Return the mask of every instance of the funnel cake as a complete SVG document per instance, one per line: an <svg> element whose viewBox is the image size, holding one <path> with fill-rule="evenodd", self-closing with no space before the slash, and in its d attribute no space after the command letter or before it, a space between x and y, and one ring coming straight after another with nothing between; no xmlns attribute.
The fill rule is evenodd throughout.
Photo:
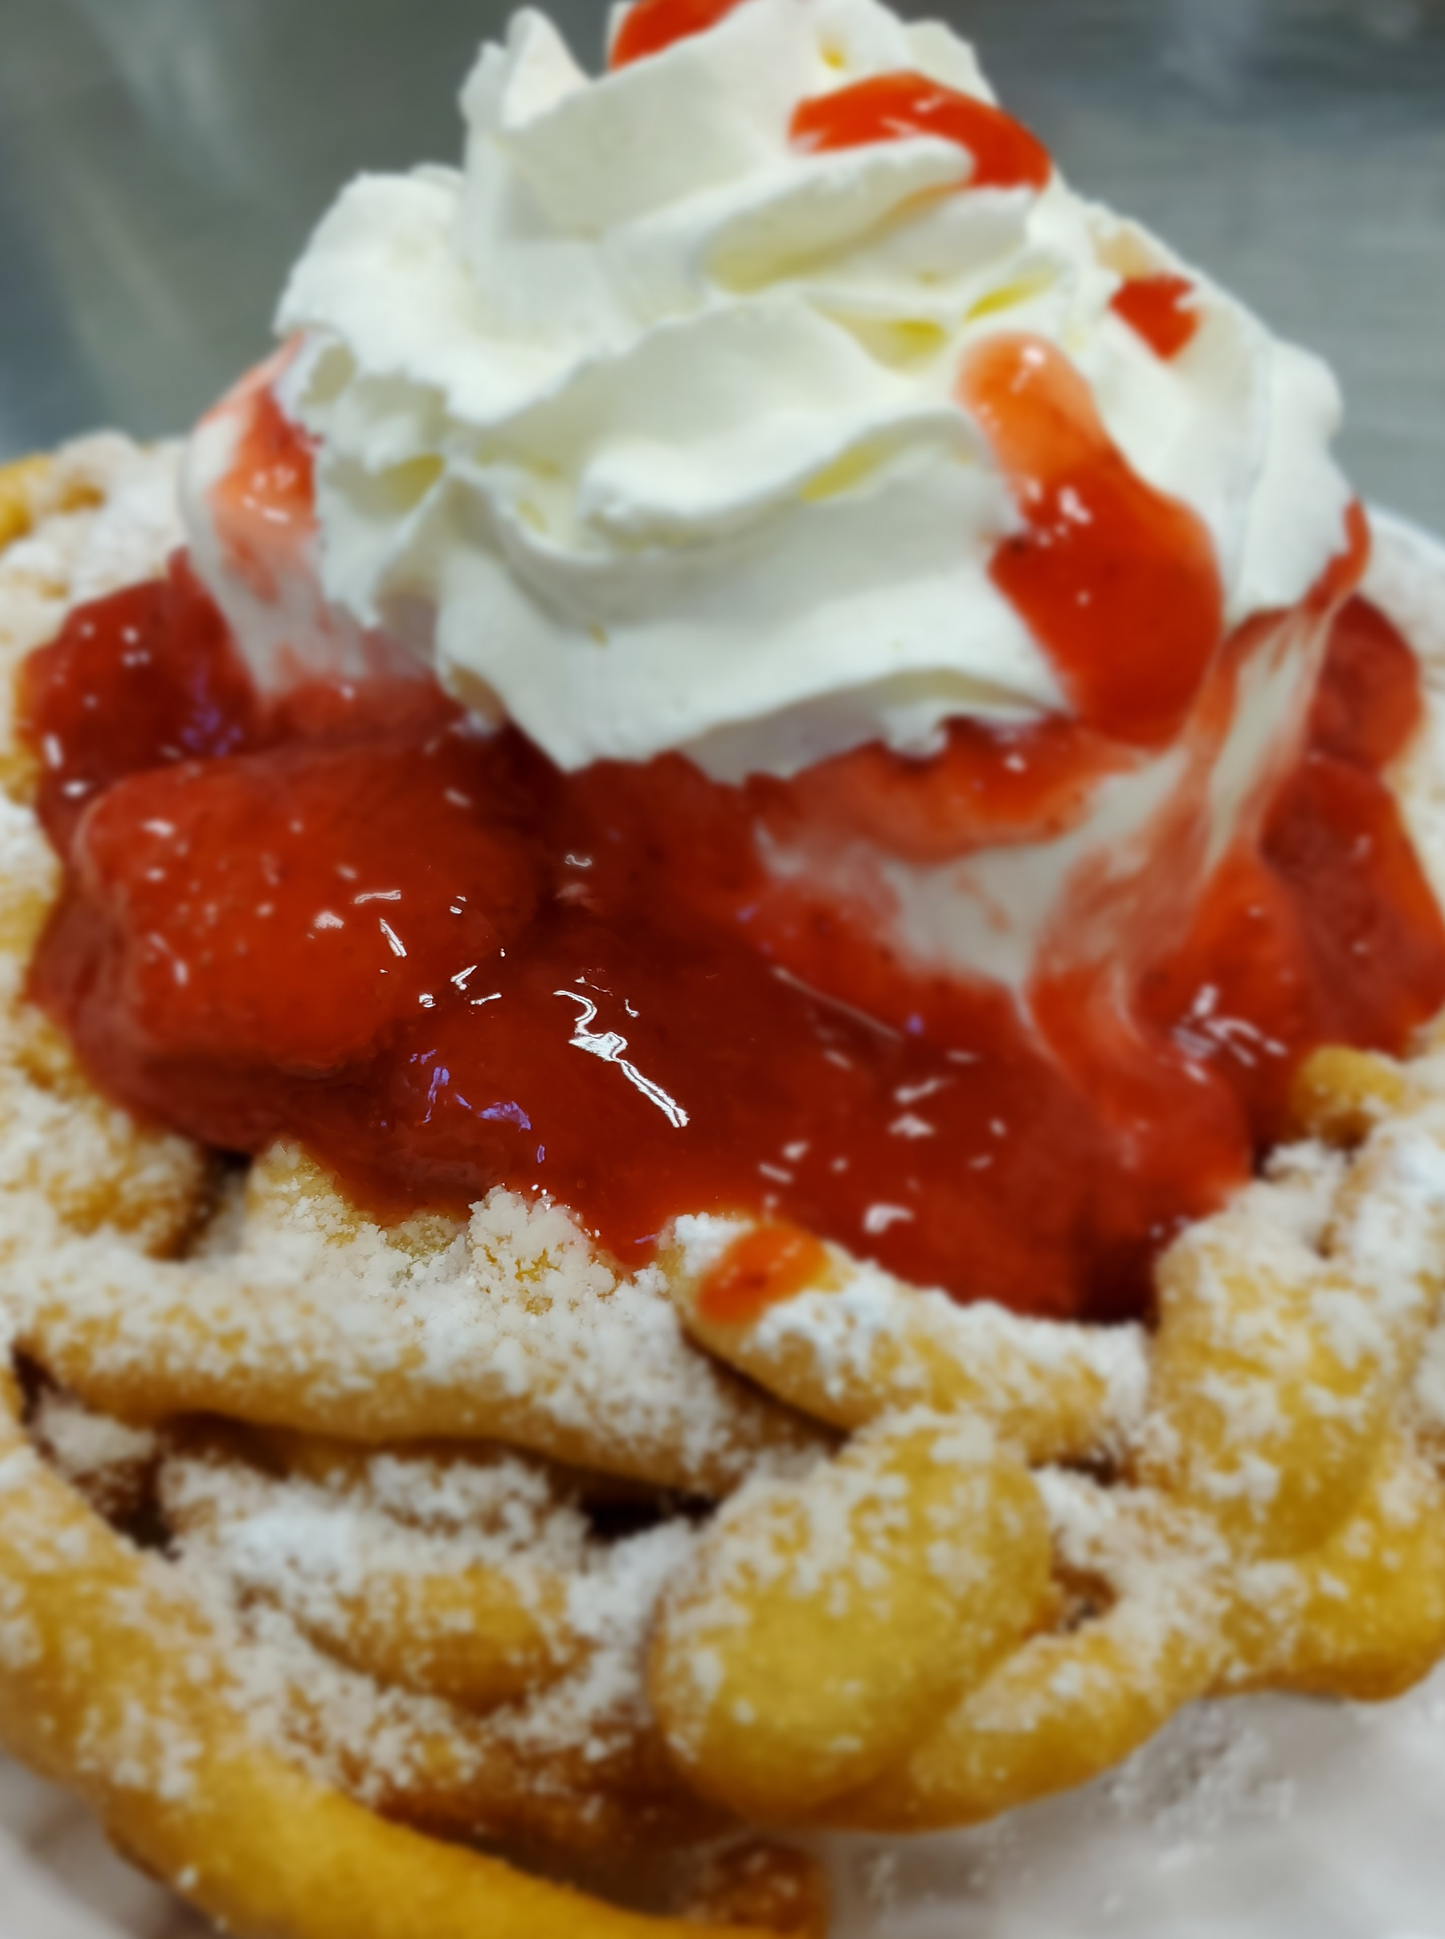
<svg viewBox="0 0 1445 1939"><path fill-rule="evenodd" d="M1267 1689L1380 1702L1445 1657L1445 1069L1430 1029L1445 992L1441 578L1417 540L1355 507L1328 463L1329 385L1139 232L1075 207L1038 142L994 105L962 45L856 0L642 1L619 20L609 80L588 84L533 15L468 85L472 172L360 184L323 228L287 296L288 349L211 414L186 455L100 438L0 474L0 1302L8 1343L0 1439L0 1741L93 1806L118 1848L230 1930L291 1938L827 1931L828 1905L808 1833L912 1833L981 1822L1109 1770L1198 1697ZM694 327L731 425L689 417L665 464L628 417ZM540 323L562 241L584 297L617 301L607 353L569 363ZM604 137L641 102L687 194L658 216ZM1290 457L1240 486L1229 451L1260 443L1199 373L1245 369ZM836 619L843 683L816 656L797 574L821 549L854 576ZM404 230L426 291L405 370L368 367L404 334L374 282ZM521 336L459 296L454 253L510 264ZM781 118L770 173L728 120L750 75ZM726 299L692 316L668 279L681 234ZM716 652L742 611L778 646L786 693L765 656ZM701 90L691 145L663 113L681 59ZM752 420L807 393L814 355L828 378L780 441ZM878 292L915 274L934 307L899 321ZM480 403L472 329L503 342ZM962 297L928 266L943 246L968 262ZM655 632L698 677L666 687ZM797 267L797 224L840 259ZM928 550L947 528L964 563L950 579Z"/></svg>
<svg viewBox="0 0 1445 1939"><path fill-rule="evenodd" d="M1374 1700L1404 1689L1445 1653L1445 1520L1437 1315L1445 1192L1445 1106L1437 1060L1322 1050L1296 1079L1297 1142L1221 1214L1192 1226L1161 1260L1153 1328L1038 1321L916 1290L830 1246L744 1318L712 1314L706 1291L755 1224L685 1217L657 1265L626 1280L565 1214L495 1191L468 1221L369 1222L297 1148L275 1146L242 1174L106 1105L23 994L24 969L56 888L56 863L24 801L27 761L12 743L6 824L5 1297L14 1353L5 1508L4 1728L8 1747L90 1800L123 1850L235 1928L314 1932L426 1930L665 1930L565 1895L458 1847L478 1838L587 1855L672 1842L713 1852L695 1908L772 1931L821 1930L817 1885L787 1850L736 1843L738 1822L906 1831L977 1821L1094 1775L1203 1693L1274 1687ZM70 593L160 569L173 533L153 514L170 461L112 441L5 479L14 524L35 523L1 564L10 665L60 618ZM1427 736L1403 779L1418 828L1428 831L1441 785ZM1409 548L1387 536L1375 577L1409 617Z"/></svg>

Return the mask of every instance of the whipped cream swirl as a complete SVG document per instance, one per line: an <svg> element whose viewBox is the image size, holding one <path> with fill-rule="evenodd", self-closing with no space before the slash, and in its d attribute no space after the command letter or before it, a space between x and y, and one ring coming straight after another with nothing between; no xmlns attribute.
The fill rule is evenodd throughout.
<svg viewBox="0 0 1445 1939"><path fill-rule="evenodd" d="M711 29L596 79L587 77L547 19L528 10L481 57L461 97L469 132L464 170L362 177L343 192L293 273L278 324L302 344L281 385L284 406L317 437L323 589L358 625L404 638L475 708L509 716L562 768L681 749L717 779L782 774L871 739L925 752L952 715L1018 720L1068 708L1049 659L988 573L995 548L1021 521L987 438L955 395L961 361L987 333L1028 331L1061 347L1088 381L1107 430L1142 477L1193 507L1213 534L1232 621L1297 601L1341 546L1348 491L1328 452L1340 409L1331 376L1192 268L1201 325L1184 353L1165 362L1109 306L1123 279L1183 267L1153 236L1074 196L1056 172L1045 189L972 187L969 151L932 135L815 153L789 139L799 102L878 74L911 69L961 93L991 100L971 50L940 24L905 25L874 0L747 0Z"/></svg>

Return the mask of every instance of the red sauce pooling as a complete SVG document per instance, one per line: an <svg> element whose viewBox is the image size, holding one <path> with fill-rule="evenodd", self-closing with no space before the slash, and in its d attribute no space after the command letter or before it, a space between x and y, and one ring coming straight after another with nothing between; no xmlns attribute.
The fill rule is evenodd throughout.
<svg viewBox="0 0 1445 1939"><path fill-rule="evenodd" d="M1110 305L1162 359L1169 362L1181 355L1198 333L1203 317L1193 305L1197 286L1189 279L1175 274L1163 273L1127 280L1114 296Z"/></svg>
<svg viewBox="0 0 1445 1939"><path fill-rule="evenodd" d="M1191 934L1148 975L1127 1020L1130 1054L1096 1069L1047 1056L1002 994L908 972L843 909L769 902L752 830L790 806L789 783L719 787L677 757L562 776L513 732L483 737L426 683L365 691L318 728L313 708L262 706L183 564L167 586L134 590L80 611L27 668L26 721L45 762L40 811L68 861L64 897L35 961L31 985L110 1094L217 1147L256 1151L281 1132L297 1137L381 1215L466 1205L498 1183L570 1204L628 1266L649 1257L666 1220L684 1210L751 1210L770 1222L837 1240L914 1280L1042 1314L1118 1315L1145 1303L1148 1259L1181 1220L1209 1211L1276 1129L1281 1084L1303 1051L1329 1037L1397 1049L1445 997L1445 935L1378 769L1408 731L1418 705L1414 661L1370 608L1354 603L1337 626L1306 759L1278 798L1261 852L1221 871ZM984 750L972 726L933 764L843 756L875 774L875 805L924 851L997 800L1006 821L1022 734ZM730 1313L768 1296L810 1260L790 1244L746 1260L715 1296ZM1097 1044L1098 990L1069 995L1076 1028ZM1039 760L1045 812L1065 773L1055 751ZM814 993L802 974L846 990L873 1015Z"/></svg>
<svg viewBox="0 0 1445 1939"><path fill-rule="evenodd" d="M795 112L790 131L792 142L810 151L837 150L928 134L957 144L971 153L975 168L967 186L975 188L1046 188L1053 171L1052 159L1043 144L1019 122L988 102L957 92L918 73L903 71L875 76L803 102Z"/></svg>
<svg viewBox="0 0 1445 1939"><path fill-rule="evenodd" d="M1037 337L1008 334L988 338L967 359L959 381L960 400L977 416L1008 478L1026 530L999 546L990 574L1044 646L1082 723L1126 745L1159 746L1174 736L1193 702L1223 634L1224 595L1209 531L1191 509L1150 487L1130 466L1108 436L1086 382L1061 351Z"/></svg>
<svg viewBox="0 0 1445 1939"><path fill-rule="evenodd" d="M677 42L709 30L742 4L742 0L635 0L620 28L612 47L609 65L614 70L660 52Z"/></svg>

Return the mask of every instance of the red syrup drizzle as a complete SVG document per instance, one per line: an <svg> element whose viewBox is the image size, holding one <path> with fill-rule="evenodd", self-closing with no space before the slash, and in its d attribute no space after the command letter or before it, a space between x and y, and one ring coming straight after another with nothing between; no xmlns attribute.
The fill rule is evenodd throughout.
<svg viewBox="0 0 1445 1939"><path fill-rule="evenodd" d="M611 49L609 65L614 70L663 51L675 43L708 31L742 4L744 0L636 0L624 19Z"/></svg>
<svg viewBox="0 0 1445 1939"><path fill-rule="evenodd" d="M878 75L804 101L795 112L790 130L792 142L807 151L834 151L915 136L936 136L970 151L974 164L968 188L1046 188L1052 174L1052 159L1043 144L1019 122L988 102L957 92L918 73L901 71Z"/></svg>
<svg viewBox="0 0 1445 1939"><path fill-rule="evenodd" d="M282 1133L302 1141L381 1217L464 1207L498 1183L567 1203L629 1267L650 1258L660 1229L680 1211L752 1210L775 1237L731 1266L729 1315L792 1284L808 1232L837 1240L913 1280L1041 1314L1111 1317L1144 1307L1149 1258L1182 1220L1210 1211L1278 1131L1287 1075L1309 1047L1335 1038L1397 1051L1445 998L1445 932L1380 772L1413 732L1420 705L1415 659L1377 612L1353 599L1337 621L1303 756L1195 907L1192 932L1118 991L1095 975L1058 976L1032 991L1053 1055L1002 991L908 968L861 911L794 892L760 867L756 835L825 827L920 864L1059 833L1077 823L1100 776L1127 771L1203 677L1196 715L1228 718L1249 628L1136 715L1108 680L1090 718L1004 733L960 720L937 758L912 762L868 746L796 777L725 788L677 756L562 775L514 731L484 736L427 680L311 688L265 703L183 558L167 578L81 609L25 669L23 721L43 764L39 812L66 865L64 894L37 956L30 985L112 1097L215 1146L254 1152ZM995 411L1000 452L1044 454L1039 512L1067 479L1091 508L1124 505L1135 543L1182 533L1181 585L1212 599L1189 529L1121 486L1112 456L1069 423L1053 452L1028 383L1014 424ZM1323 615L1345 598L1362 569L1366 536L1361 519L1313 599ZM1040 635L1093 694L1079 641L1065 638L1046 562ZM1121 624L1131 612L1107 532L1096 569ZM305 461L269 418L273 478ZM263 490L250 441L240 470Z"/></svg>
<svg viewBox="0 0 1445 1939"><path fill-rule="evenodd" d="M833 151L928 134L954 143L972 153L974 165L967 187L1042 190L1053 176L1052 158L1043 144L1022 124L992 104L957 91L916 72L902 70L872 76L802 102L793 116L789 136L798 147L810 151ZM741 4L743 0L635 0L614 40L609 65L614 71L715 27Z"/></svg>
<svg viewBox="0 0 1445 1939"><path fill-rule="evenodd" d="M1194 305L1197 287L1190 279L1174 274L1162 273L1127 280L1112 298L1111 307L1148 344L1162 361L1173 361L1193 342L1202 323L1202 315Z"/></svg>
<svg viewBox="0 0 1445 1939"><path fill-rule="evenodd" d="M1026 529L999 546L990 574L1045 647L1081 722L1127 745L1160 746L1177 732L1197 695L1223 634L1224 595L1209 532L1191 509L1153 489L1134 472L1107 434L1085 381L1059 349L1034 336L1003 334L987 339L967 358L959 384L960 399L980 421L1008 478Z"/></svg>

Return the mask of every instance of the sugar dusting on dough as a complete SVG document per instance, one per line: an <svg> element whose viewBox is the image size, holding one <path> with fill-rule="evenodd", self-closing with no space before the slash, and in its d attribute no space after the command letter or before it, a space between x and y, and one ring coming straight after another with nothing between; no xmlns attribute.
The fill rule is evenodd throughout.
<svg viewBox="0 0 1445 1939"><path fill-rule="evenodd" d="M504 1579L544 1628L565 1629L578 1665L544 1690L494 1710L460 1730L446 1705L403 1693L383 1693L324 1653L314 1667L329 1711L342 1719L340 1743L363 1762L371 1795L381 1797L387 1782L402 1783L427 1736L451 1740L462 1758L494 1757L543 1766L576 1753L584 1765L604 1763L651 1723L642 1683L645 1648L658 1595L696 1540L690 1523L675 1522L609 1543L595 1537L567 1487L541 1465L505 1451L477 1451L471 1459L374 1455L362 1469L330 1483L268 1476L238 1463L179 1452L162 1467L161 1499L178 1534L181 1570L227 1602L226 1621L238 1632L244 1679L284 1739L292 1693L266 1689L268 1652L280 1642L299 1675L312 1654L304 1639L342 1627L356 1598L384 1616L387 1579L456 1575L479 1566ZM333 1750L321 1754L333 1779L345 1776Z"/></svg>
<svg viewBox="0 0 1445 1939"><path fill-rule="evenodd" d="M682 1475L731 1461L746 1498L810 1467L827 1443L753 1443L738 1386L685 1340L658 1274L621 1277L560 1209L494 1192L464 1228L420 1220L388 1234L360 1219L295 1154L273 1153L259 1189L216 1181L185 1141L144 1134L95 1099L17 1001L20 965L54 882L53 864L26 808L0 801L0 1052L0 1254L9 1262L6 1307L22 1335L45 1312L50 1346L103 1341L98 1359L111 1375L144 1366L163 1344L183 1306L211 1312L211 1376L299 1361L343 1405L398 1370L439 1392L471 1379L573 1436L671 1448ZM216 1468L170 1453L170 1487L195 1502L211 1490L212 1526L181 1545L180 1580L233 1642L237 1683L257 1724L354 1794L386 1807L417 1796L438 1753L476 1778L479 1828L528 1837L590 1821L606 1837L606 1812L586 1776L628 1764L650 1729L641 1669L659 1595L688 1565L699 1536L685 1519L604 1543L525 1455L470 1469L392 1455L373 1459L361 1492ZM1445 1068L1425 1058L1410 1069L1427 1096L1416 1114L1382 1128L1367 1150L1368 1191L1341 1195L1344 1160L1314 1144L1283 1151L1217 1226L1241 1265L1319 1282L1314 1305L1340 1358L1385 1362L1434 1306L1445 1225ZM313 1646L305 1625L378 1568L413 1568L422 1559L499 1567L529 1597L546 1571L565 1581L565 1621L586 1643L579 1666L540 1695L464 1723L441 1701L378 1687ZM172 455L101 438L62 455L52 514L0 560L0 656L9 664L55 630L68 602L158 571L175 540ZM1211 1705L1190 1712L1099 1790L1109 1809L1184 1849L1226 1827L1248 1806L1286 1820L1291 1796L1234 1712ZM1160 1647L1210 1553L1196 1527L1188 1561L1135 1515L1130 1492L1060 1469L1040 1476L1060 1558L1073 1571L1106 1574L1130 1601L1133 1638L1143 1656ZM1438 608L1385 543L1375 585L1425 648L1431 725L1399 780L1428 866L1445 886L1445 646ZM893 1287L876 1268L847 1260L839 1288L775 1307L758 1330L765 1348L803 1335L833 1378L857 1377L893 1320ZM155 1456L155 1437L64 1399L46 1399L34 1427L50 1461L78 1482ZM914 1311L977 1365L1017 1355L1046 1384L1062 1348L1049 1325L914 1293ZM182 1795L195 1747L163 1720L120 1718L98 1736L92 1754L166 1794ZM1145 1402L1146 1354L1136 1329L1097 1335L1094 1365L1127 1445ZM1424 1435L1445 1444L1445 1328L1429 1332L1411 1401ZM845 1551L853 1504L841 1497L812 1522L803 1558L814 1586ZM1298 1599L1286 1568L1262 1561L1244 1588L1270 1620L1288 1623ZM736 1227L700 1218L677 1226L689 1272L702 1272ZM1270 1426L1261 1389L1225 1393L1242 1445ZM33 1646L0 1585L0 1652L18 1664ZM1220 1483L1268 1499L1275 1484L1267 1463L1239 1463ZM1403 1471L1382 1508L1403 1527L1417 1506ZM61 1538L38 1526L22 1532L38 1554ZM619 1777L613 1799L650 1796Z"/></svg>
<svg viewBox="0 0 1445 1939"><path fill-rule="evenodd" d="M24 655L55 636L70 607L157 575L184 539L177 497L181 447L173 442L145 449L116 433L100 433L65 445L37 476L30 493L34 530L0 552L0 739L10 740L12 676Z"/></svg>
<svg viewBox="0 0 1445 1939"><path fill-rule="evenodd" d="M881 1268L832 1247L828 1287L808 1290L769 1308L751 1330L751 1345L762 1362L785 1357L793 1343L804 1343L830 1398L840 1402L851 1388L870 1383L882 1346L897 1345L905 1327L914 1341L961 1368L1021 1415L1043 1407L1062 1382L1089 1379L1103 1392L1097 1413L1120 1444L1136 1429L1145 1401L1147 1362L1143 1330L1133 1325L1091 1329L1017 1315L989 1301L962 1307L941 1291L905 1287ZM706 1215L678 1218L674 1228L684 1275L699 1282L742 1228L739 1222ZM904 1405L929 1400L927 1358L915 1352L890 1359L889 1385Z"/></svg>

